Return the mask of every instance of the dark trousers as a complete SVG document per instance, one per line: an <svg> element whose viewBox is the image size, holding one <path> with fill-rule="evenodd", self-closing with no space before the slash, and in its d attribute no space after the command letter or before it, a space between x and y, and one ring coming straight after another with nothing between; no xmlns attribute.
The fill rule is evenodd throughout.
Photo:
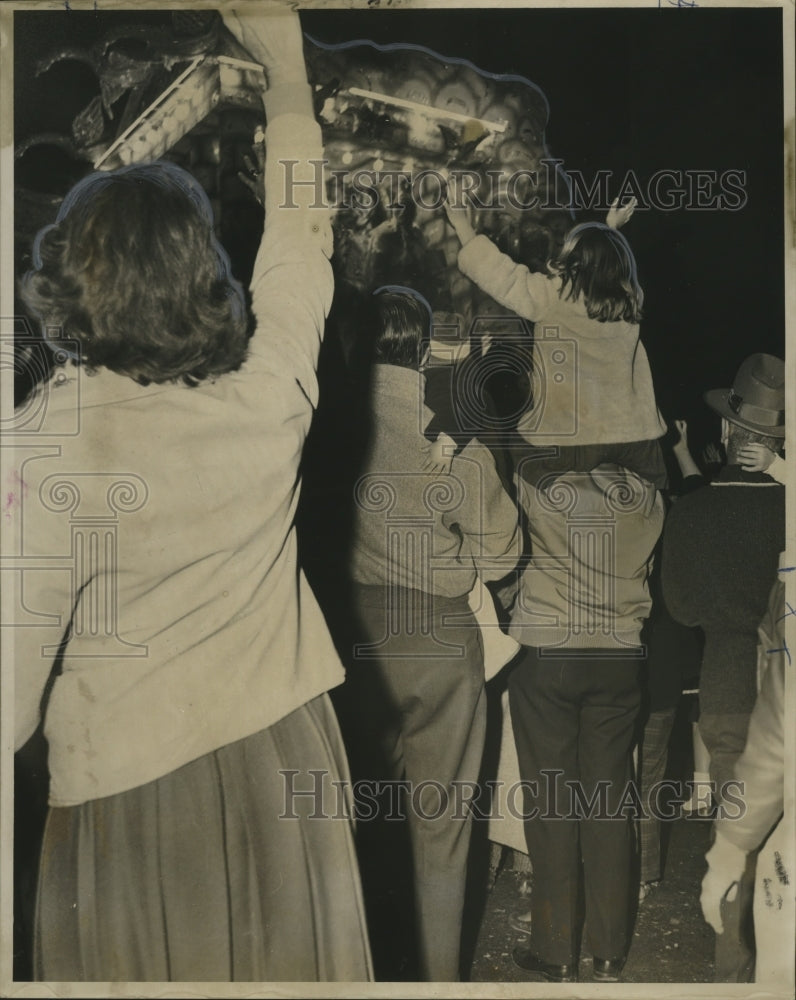
<svg viewBox="0 0 796 1000"><path fill-rule="evenodd" d="M408 783L405 812L411 846L419 970L421 978L434 981L457 981L460 977L460 946L471 822L466 804L476 785L483 753L486 723L483 656L480 634L465 597L433 599L416 591L356 586L354 592L360 642L350 664L345 685L348 711L356 714L349 722L352 771L355 777L402 779ZM383 857L381 864L388 869L394 859ZM360 830L365 827L371 820L360 820ZM381 931L370 928L376 938Z"/></svg>
<svg viewBox="0 0 796 1000"><path fill-rule="evenodd" d="M545 657L530 646L509 678L509 697L521 778L525 785L525 835L534 873L532 900L532 950L544 961L556 964L577 962L579 949L579 909L581 860L583 868L586 925L592 954L605 959L623 957L629 942L631 868L633 853L632 807L614 819L628 787L634 726L639 707L638 659L610 655L613 650L576 650L573 657ZM578 805L578 796L566 783L571 781L582 797Z"/></svg>
<svg viewBox="0 0 796 1000"><path fill-rule="evenodd" d="M640 877L642 882L659 881L662 877L661 836L661 820L656 815L656 788L665 777L668 761L668 747L676 716L676 707L650 713L643 732L640 750L639 775L639 788L644 811L639 823Z"/></svg>

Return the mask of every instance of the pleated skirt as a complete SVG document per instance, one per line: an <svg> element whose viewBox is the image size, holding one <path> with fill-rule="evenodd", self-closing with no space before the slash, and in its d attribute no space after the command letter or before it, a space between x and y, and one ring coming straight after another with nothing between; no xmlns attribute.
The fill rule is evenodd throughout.
<svg viewBox="0 0 796 1000"><path fill-rule="evenodd" d="M35 979L49 981L365 981L373 978L357 862L343 791L349 772L335 714L327 695L320 696L269 728L206 755L157 780L125 792L72 807L50 809L45 831L38 889L34 954Z"/></svg>

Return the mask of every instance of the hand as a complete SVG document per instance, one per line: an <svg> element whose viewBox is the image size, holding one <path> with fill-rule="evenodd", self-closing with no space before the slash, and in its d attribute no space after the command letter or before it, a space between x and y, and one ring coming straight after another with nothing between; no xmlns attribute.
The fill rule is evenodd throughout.
<svg viewBox="0 0 796 1000"><path fill-rule="evenodd" d="M674 449L688 449L687 422L684 420L674 420L674 426L679 435L679 439L673 446Z"/></svg>
<svg viewBox="0 0 796 1000"><path fill-rule="evenodd" d="M738 883L742 877L746 866L747 854L724 836L714 827L716 834L714 842L706 856L708 870L703 880L700 901L704 917L717 934L723 933L723 923L721 915L721 903L725 898L731 902L737 897Z"/></svg>
<svg viewBox="0 0 796 1000"><path fill-rule="evenodd" d="M423 449L427 456L422 468L424 472L439 474L449 474L451 470L456 444L450 436L442 432L432 444L426 444Z"/></svg>
<svg viewBox="0 0 796 1000"><path fill-rule="evenodd" d="M724 460L719 448L715 443L711 442L706 445L703 451L703 459L706 464L711 465L722 465Z"/></svg>
<svg viewBox="0 0 796 1000"><path fill-rule="evenodd" d="M274 86L276 76L279 82L306 80L301 26L298 14L289 7L281 5L263 7L262 11L252 12L248 10L240 14L232 9L222 9L223 22L234 37L248 52L254 61L263 66L268 76L269 85Z"/></svg>
<svg viewBox="0 0 796 1000"><path fill-rule="evenodd" d="M265 161L265 135L262 127L258 126L255 131L252 146L254 159L247 155L242 158L247 172L239 171L238 177L254 195L259 204L264 207L265 202L264 183Z"/></svg>
<svg viewBox="0 0 796 1000"><path fill-rule="evenodd" d="M776 456L774 452L765 446L759 443L750 443L740 448L738 452L739 463L744 471L751 472L765 472L771 464Z"/></svg>
<svg viewBox="0 0 796 1000"><path fill-rule="evenodd" d="M612 203L606 218L606 223L610 228L619 229L629 221L637 206L637 199L633 196L625 205L620 207L618 197Z"/></svg>
<svg viewBox="0 0 796 1000"><path fill-rule="evenodd" d="M706 922L712 927L716 934L723 934L723 922L721 914L721 903L725 898L731 902L736 898L738 890L738 882L733 880L716 869L709 868L703 879L700 900L703 916Z"/></svg>
<svg viewBox="0 0 796 1000"><path fill-rule="evenodd" d="M474 218L474 210L470 201L466 202L461 189L460 178L454 173L448 176L446 193L445 210L447 218L463 245L476 235L473 224Z"/></svg>

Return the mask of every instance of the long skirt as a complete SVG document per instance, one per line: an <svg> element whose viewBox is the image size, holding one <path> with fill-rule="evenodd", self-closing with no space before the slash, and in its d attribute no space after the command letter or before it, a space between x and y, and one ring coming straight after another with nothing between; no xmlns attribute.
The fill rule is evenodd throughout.
<svg viewBox="0 0 796 1000"><path fill-rule="evenodd" d="M125 792L75 806L50 809L44 836L37 904L34 962L36 979L51 981L356 981L373 979L362 897L344 785L349 782L348 767L334 712L325 694L266 729L206 755L157 780Z"/></svg>

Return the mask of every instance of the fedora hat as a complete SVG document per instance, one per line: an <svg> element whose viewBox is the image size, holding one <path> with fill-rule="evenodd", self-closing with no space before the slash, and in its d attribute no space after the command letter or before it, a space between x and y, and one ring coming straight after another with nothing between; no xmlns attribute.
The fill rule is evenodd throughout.
<svg viewBox="0 0 796 1000"><path fill-rule="evenodd" d="M772 437L785 437L785 370L783 360L769 354L759 353L749 356L740 366L731 389L714 389L705 393L704 400L713 410L729 421L749 430Z"/></svg>

